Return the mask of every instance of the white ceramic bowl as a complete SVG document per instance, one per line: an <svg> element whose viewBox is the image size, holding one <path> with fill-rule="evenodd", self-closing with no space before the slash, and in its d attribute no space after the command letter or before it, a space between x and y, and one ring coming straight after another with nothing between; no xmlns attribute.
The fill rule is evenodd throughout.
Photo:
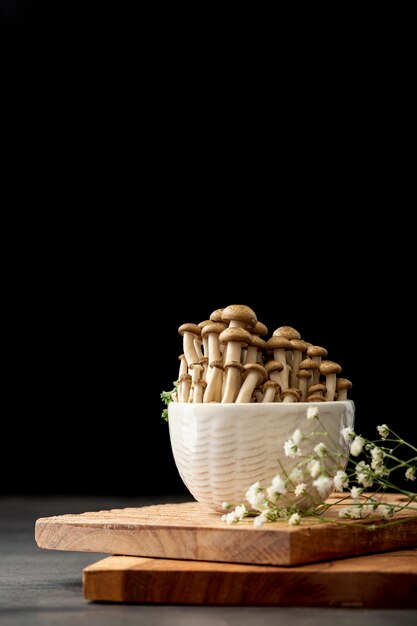
<svg viewBox="0 0 417 626"><path fill-rule="evenodd" d="M271 480L278 472L284 477L284 469L287 474L306 456L312 453L315 445L322 440L331 452L341 451L346 455L339 463L345 467L349 451L348 446L341 435L341 429L354 426L354 404L350 400L320 403L250 403L246 404L186 403L170 403L168 409L171 444L176 465L183 481L196 500L219 510L223 501L235 504L245 503L245 492L257 480L265 487L269 486ZM309 407L317 407L327 436L315 434L300 445L304 457L288 458L284 453L284 442L289 439L297 427L304 435L323 430L316 419L308 420L305 413ZM304 472L307 492L315 497L319 497L308 473ZM311 497L296 499L300 507L311 505ZM287 494L282 498L283 503L294 501L295 495ZM329 471L336 470L329 459L325 462Z"/></svg>

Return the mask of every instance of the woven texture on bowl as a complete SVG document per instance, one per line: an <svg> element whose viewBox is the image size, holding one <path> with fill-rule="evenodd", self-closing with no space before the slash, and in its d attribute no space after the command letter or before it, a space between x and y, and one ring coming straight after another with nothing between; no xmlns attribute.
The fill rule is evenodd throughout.
<svg viewBox="0 0 417 626"><path fill-rule="evenodd" d="M354 427L354 404L350 401L315 403L229 404L197 404L169 403L169 431L174 458L181 477L188 489L197 500L219 510L223 501L234 503L245 503L245 494L250 485L257 481L266 487L277 473L288 474L306 456L312 453L315 445L322 440L331 452L342 451L346 457L338 460L338 467L347 465L348 447L341 435L341 430L348 426ZM328 435L315 434L301 444L303 457L289 458L284 455L284 444L298 427L304 435L323 430L323 426ZM309 421L306 417L307 408L317 406L320 413L321 426L315 419ZM310 476L304 471L304 479L309 494L318 497ZM297 504L301 506L311 504L311 497L303 499L297 498ZM329 459L325 462L330 473L336 473L336 468ZM293 494L287 494L282 500L288 502L295 500Z"/></svg>

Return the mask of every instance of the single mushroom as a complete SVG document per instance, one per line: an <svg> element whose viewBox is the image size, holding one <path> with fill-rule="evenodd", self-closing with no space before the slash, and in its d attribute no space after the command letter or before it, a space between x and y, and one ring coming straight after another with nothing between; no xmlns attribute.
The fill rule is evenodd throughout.
<svg viewBox="0 0 417 626"><path fill-rule="evenodd" d="M286 338L282 336L272 336L267 342L266 346L268 350L272 350L274 354L274 359L282 363L283 367L281 374L281 387L284 389L288 388L289 384L289 373L288 366L285 354L285 351L291 349L291 345L290 341Z"/></svg>
<svg viewBox="0 0 417 626"><path fill-rule="evenodd" d="M301 394L301 401L305 401L307 397L307 391L308 383L309 379L313 376L311 369L298 369L297 376L299 380L299 390Z"/></svg>
<svg viewBox="0 0 417 626"><path fill-rule="evenodd" d="M299 373L301 369L302 370L307 370L312 372L312 374L311 383L314 379L314 371L318 369L318 365L317 364L314 360L310 358L306 358L300 363L299 368Z"/></svg>
<svg viewBox="0 0 417 626"><path fill-rule="evenodd" d="M303 353L305 353L308 347L306 342L302 340L298 339L292 339L290 341L293 352L292 357L291 387L294 388L298 387L299 381L297 376L300 364L303 359Z"/></svg>
<svg viewBox="0 0 417 626"><path fill-rule="evenodd" d="M252 334L254 335L262 337L268 334L268 328L261 322L257 321L254 328L253 327Z"/></svg>
<svg viewBox="0 0 417 626"><path fill-rule="evenodd" d="M289 340L294 339L298 339L298 340L302 339L300 334L297 330L292 327L288 326L282 326L278 328L273 332L273 336L277 336L284 337Z"/></svg>
<svg viewBox="0 0 417 626"><path fill-rule="evenodd" d="M311 395L317 396L321 396L324 400L324 394L325 394L327 390L324 384L318 383L319 384L311 385L308 389L308 396L313 396ZM314 371L316 370L313 370L313 377L314 375Z"/></svg>
<svg viewBox="0 0 417 626"><path fill-rule="evenodd" d="M287 388L282 391L282 402L299 402L301 397L301 395L299 389L293 388Z"/></svg>
<svg viewBox="0 0 417 626"><path fill-rule="evenodd" d="M226 329L225 323L211 322L202 329L202 336L208 340L209 370L207 377L208 384L204 396L204 402L221 401L222 379L222 374L223 370L222 359L220 351L219 335Z"/></svg>
<svg viewBox="0 0 417 626"><path fill-rule="evenodd" d="M211 313L210 318L211 321L216 322L222 322L222 313L224 309L220 308L222 309L217 309Z"/></svg>
<svg viewBox="0 0 417 626"><path fill-rule="evenodd" d="M250 402L252 394L255 388L265 380L266 380L268 376L264 367L257 363L249 363L244 366L245 375L244 373L244 381L242 386L236 399L236 403L246 403Z"/></svg>
<svg viewBox="0 0 417 626"><path fill-rule="evenodd" d="M345 378L337 378L336 382L337 398L338 401L343 401L347 400L347 390L351 388L352 388L352 382L349 380Z"/></svg>
<svg viewBox="0 0 417 626"><path fill-rule="evenodd" d="M326 377L326 385L327 391L325 397L325 401L333 401L335 396L336 386L336 375L342 371L341 365L331 361L326 360L321 362L320 367L320 373Z"/></svg>
<svg viewBox="0 0 417 626"><path fill-rule="evenodd" d="M241 351L251 340L250 334L244 329L236 327L229 327L222 332L219 336L220 343L227 344L224 367L227 371L222 398L222 403L229 403L235 401L240 389L240 372L244 370L240 362L241 358Z"/></svg>
<svg viewBox="0 0 417 626"><path fill-rule="evenodd" d="M190 390L192 377L188 374L184 374L179 378L178 385L178 394L179 402L188 402L189 400Z"/></svg>
<svg viewBox="0 0 417 626"><path fill-rule="evenodd" d="M179 371L178 380L184 375L188 373L188 368L186 359L184 353L177 358L180 360L180 367Z"/></svg>
<svg viewBox="0 0 417 626"><path fill-rule="evenodd" d="M249 307L245 305L229 305L222 311L222 321L229 324L229 328L237 327L252 331L256 324L257 320L255 312Z"/></svg>
<svg viewBox="0 0 417 626"><path fill-rule="evenodd" d="M201 336L201 330L196 324L190 323L186 323L181 325L178 330L179 334L183 336L184 353L187 361L188 367L190 367L194 364L199 362L199 357L196 351L195 346L194 339Z"/></svg>
<svg viewBox="0 0 417 626"><path fill-rule="evenodd" d="M258 362L258 355L261 354L262 356L262 352L265 348L266 342L258 336L254 335L251 335L251 340L247 347L246 354L246 358L245 363L253 363Z"/></svg>
<svg viewBox="0 0 417 626"><path fill-rule="evenodd" d="M307 352L308 357L312 358L317 364L317 369L313 373L313 380L312 382L314 385L319 383L319 370L321 361L323 357L327 356L327 350L320 346L312 345L308 347Z"/></svg>
<svg viewBox="0 0 417 626"><path fill-rule="evenodd" d="M202 333L202 338L203 346L204 356L208 357L208 339L206 335L205 337ZM212 320L205 320L201 322L198 325L201 330L202 331L205 326L213 322L210 321Z"/></svg>
<svg viewBox="0 0 417 626"><path fill-rule="evenodd" d="M194 389L193 398L193 403L202 403L203 401L204 395L204 391L207 385L206 381L202 380L198 380L200 381L193 383L193 391Z"/></svg>
<svg viewBox="0 0 417 626"><path fill-rule="evenodd" d="M263 403L274 402L274 400L276 393L277 389L279 386L276 382L271 380L267 380L263 385L262 389L264 394L263 399Z"/></svg>
<svg viewBox="0 0 417 626"><path fill-rule="evenodd" d="M270 379L278 384L280 389L282 388L282 382L281 373L284 368L283 364L279 361L272 360L265 363L265 368L268 374Z"/></svg>

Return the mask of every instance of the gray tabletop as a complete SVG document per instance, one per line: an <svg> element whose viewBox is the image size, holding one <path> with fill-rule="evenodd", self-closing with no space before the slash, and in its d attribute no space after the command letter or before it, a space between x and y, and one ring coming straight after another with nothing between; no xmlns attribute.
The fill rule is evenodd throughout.
<svg viewBox="0 0 417 626"><path fill-rule="evenodd" d="M122 626L130 624L152 626L176 625L221 626L277 625L330 626L357 626L362 623L368 626L391 626L399 623L403 626L417 625L417 611L346 609L204 607L174 606L151 606L90 603L84 600L82 593L81 572L85 566L98 560L104 555L65 552L45 551L38 549L34 542L34 522L39 517L161 502L178 501L175 497L153 499L51 497L47 498L0 498L0 625L46 625L77 624Z"/></svg>

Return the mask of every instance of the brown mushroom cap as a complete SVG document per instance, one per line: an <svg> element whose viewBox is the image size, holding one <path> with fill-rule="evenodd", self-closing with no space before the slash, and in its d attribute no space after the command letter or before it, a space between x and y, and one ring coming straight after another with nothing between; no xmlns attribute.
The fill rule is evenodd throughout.
<svg viewBox="0 0 417 626"><path fill-rule="evenodd" d="M264 350L266 346L266 341L255 335L251 335L251 343L250 341L249 345L255 346L260 350Z"/></svg>
<svg viewBox="0 0 417 626"><path fill-rule="evenodd" d="M264 336L268 334L268 328L261 322L257 321L253 330L253 334L260 336Z"/></svg>
<svg viewBox="0 0 417 626"><path fill-rule="evenodd" d="M320 392L326 393L327 389L324 384L318 383L320 384L311 385L308 390L309 395L314 395Z"/></svg>
<svg viewBox="0 0 417 626"><path fill-rule="evenodd" d="M246 345L250 343L252 339L248 331L238 327L233 327L231 328L227 328L221 332L219 336L219 340L221 344L228 343L229 341L236 342L240 342L246 344Z"/></svg>
<svg viewBox="0 0 417 626"><path fill-rule="evenodd" d="M352 388L352 382L349 380L345 378L338 378L336 381L336 387L337 391L345 389L349 389Z"/></svg>
<svg viewBox="0 0 417 626"><path fill-rule="evenodd" d="M211 367L215 367L223 371L224 371L223 362L221 361L212 361L210 364Z"/></svg>
<svg viewBox="0 0 417 626"><path fill-rule="evenodd" d="M281 336L273 336L267 341L266 346L267 350L284 349L291 349L291 345L290 341L286 338Z"/></svg>
<svg viewBox="0 0 417 626"><path fill-rule="evenodd" d="M249 363L244 366L245 373L245 377L250 371L256 371L260 374L261 378L261 382L262 382L268 378L268 375L265 368L261 365L257 363Z"/></svg>
<svg viewBox="0 0 417 626"><path fill-rule="evenodd" d="M234 361L230 361L226 363L225 363L223 367L225 371L226 370L230 367L232 367L236 369L239 369L240 373L244 371L244 367L240 362Z"/></svg>
<svg viewBox="0 0 417 626"><path fill-rule="evenodd" d="M193 388L197 385L200 385L204 387L205 389L207 386L207 382L202 379L198 380L200 381L196 381L192 383L191 387Z"/></svg>
<svg viewBox="0 0 417 626"><path fill-rule="evenodd" d="M310 402L325 402L325 398L319 395L310 395L307 397L307 401Z"/></svg>
<svg viewBox="0 0 417 626"><path fill-rule="evenodd" d="M219 334L223 332L227 327L224 323L214 322L209 322L208 324L204 326L201 332L201 333L203 337L208 334L211 333L217 333Z"/></svg>
<svg viewBox="0 0 417 626"><path fill-rule="evenodd" d="M201 330L198 325L191 323L184 323L186 324L182 324L178 329L178 333L183 336L185 332L190 332L195 334L198 336L202 335L201 334Z"/></svg>
<svg viewBox="0 0 417 626"><path fill-rule="evenodd" d="M305 341L297 339L293 339L289 341L293 350L298 350L302 352L306 351L308 347L308 345Z"/></svg>
<svg viewBox="0 0 417 626"><path fill-rule="evenodd" d="M309 358L302 360L299 366L300 371L301 370L306 369L310 370L319 368L318 367L318 364L310 358Z"/></svg>
<svg viewBox="0 0 417 626"><path fill-rule="evenodd" d="M272 360L270 361L269 361L265 364L265 368L268 373L268 374L274 371L282 372L280 371L282 371L284 367L282 363L278 361Z"/></svg>
<svg viewBox="0 0 417 626"><path fill-rule="evenodd" d="M214 311L213 311L210 316L210 320L216 322L222 322L222 313L224 309L218 309Z"/></svg>
<svg viewBox="0 0 417 626"><path fill-rule="evenodd" d="M292 395L298 401L300 401L301 397L301 393L298 389L294 388L289 388L282 390L281 394L284 398L285 395Z"/></svg>
<svg viewBox="0 0 417 626"><path fill-rule="evenodd" d="M339 373L343 370L342 369L340 365L336 363L331 361L326 360L321 362L320 367L320 373L324 375L335 374Z"/></svg>
<svg viewBox="0 0 417 626"><path fill-rule="evenodd" d="M269 387L275 387L275 388L279 387L279 384L269 379L265 381L263 385L263 390L264 390Z"/></svg>
<svg viewBox="0 0 417 626"><path fill-rule="evenodd" d="M178 383L180 383L184 381L191 381L192 379L191 375L187 374L183 374L179 379Z"/></svg>
<svg viewBox="0 0 417 626"><path fill-rule="evenodd" d="M299 369L296 375L299 378L310 378L312 377L312 373L311 369Z"/></svg>
<svg viewBox="0 0 417 626"><path fill-rule="evenodd" d="M273 336L277 336L284 337L289 340L294 339L298 339L298 340L302 339L300 334L297 330L292 327L288 326L282 326L278 328L273 332Z"/></svg>
<svg viewBox="0 0 417 626"><path fill-rule="evenodd" d="M198 325L200 329L202 329L207 325L211 323L211 320L205 320L201 322Z"/></svg>
<svg viewBox="0 0 417 626"><path fill-rule="evenodd" d="M310 345L307 350L307 354L309 357L318 356L322 357L327 356L328 353L326 349L320 346L312 345Z"/></svg>
<svg viewBox="0 0 417 626"><path fill-rule="evenodd" d="M249 307L245 305L229 305L223 310L222 315L222 321L229 322L235 320L240 322L244 325L252 328L256 325L257 319L255 312Z"/></svg>

